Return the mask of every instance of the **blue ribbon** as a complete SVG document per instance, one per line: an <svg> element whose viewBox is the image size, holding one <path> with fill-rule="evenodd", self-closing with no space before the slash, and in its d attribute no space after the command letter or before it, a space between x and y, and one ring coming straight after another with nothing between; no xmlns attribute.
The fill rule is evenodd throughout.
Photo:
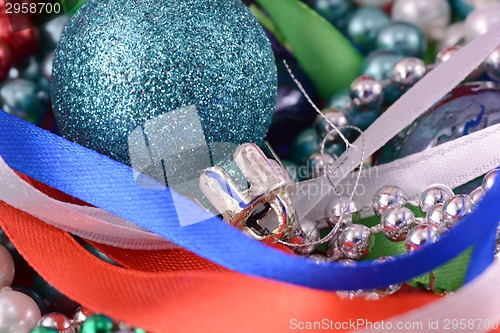
<svg viewBox="0 0 500 333"><path fill-rule="evenodd" d="M493 234L500 219L498 204L500 197L500 181L491 189L476 209L438 242L410 255L397 256L394 260L381 263L362 262L354 266L345 266L334 263L316 263L310 260L282 253L246 236L239 231L207 213L189 200L170 190L150 190L136 186L131 168L0 111L0 154L10 167L50 186L128 220L203 257L228 268L249 275L273 279L288 283L324 290L348 290L380 288L391 284L405 281L429 271L456 257L469 247L474 246L474 258L469 265L467 279L472 279L483 271L493 260L492 246ZM203 222L181 228L178 214Z"/></svg>

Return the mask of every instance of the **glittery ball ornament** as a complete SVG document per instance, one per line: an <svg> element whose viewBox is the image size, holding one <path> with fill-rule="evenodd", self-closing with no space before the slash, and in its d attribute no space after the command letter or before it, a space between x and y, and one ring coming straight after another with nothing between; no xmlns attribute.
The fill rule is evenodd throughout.
<svg viewBox="0 0 500 333"><path fill-rule="evenodd" d="M65 29L54 57L51 92L54 112L61 132L65 138L88 147L119 161L129 164L128 139L130 133L154 118L186 106L196 105L206 142L230 142L236 144L247 142L262 143L274 112L277 87L277 74L273 53L266 35L247 8L238 0L90 0L75 15ZM170 138L168 144L181 146L199 134L188 130ZM177 125L174 118L168 126L173 128Z"/></svg>

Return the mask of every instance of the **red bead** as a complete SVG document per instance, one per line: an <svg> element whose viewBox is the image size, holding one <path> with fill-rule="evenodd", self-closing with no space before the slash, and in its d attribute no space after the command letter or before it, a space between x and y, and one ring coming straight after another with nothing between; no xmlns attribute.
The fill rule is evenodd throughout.
<svg viewBox="0 0 500 333"><path fill-rule="evenodd" d="M12 65L12 54L9 46L4 41L0 40L0 80L2 80L6 78Z"/></svg>
<svg viewBox="0 0 500 333"><path fill-rule="evenodd" d="M20 62L26 59L37 50L39 37L37 28L32 26L33 25L29 18L20 14L13 15L9 18L6 14L0 14L0 39L4 40L10 47L15 62ZM20 31L13 32L12 26L13 28Z"/></svg>

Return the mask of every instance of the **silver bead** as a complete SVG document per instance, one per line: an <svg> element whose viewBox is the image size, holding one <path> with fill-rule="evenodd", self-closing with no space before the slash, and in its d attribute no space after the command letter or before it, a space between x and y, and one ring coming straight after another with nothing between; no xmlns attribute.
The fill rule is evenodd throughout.
<svg viewBox="0 0 500 333"><path fill-rule="evenodd" d="M420 198L420 207L423 213L427 213L430 208L436 204L443 203L454 195L453 191L447 186L442 184L435 184L428 187L422 194Z"/></svg>
<svg viewBox="0 0 500 333"><path fill-rule="evenodd" d="M339 247L339 239L340 233L344 230L340 228L329 242L328 241L326 255L332 261L338 261L344 257L343 253L342 252Z"/></svg>
<svg viewBox="0 0 500 333"><path fill-rule="evenodd" d="M488 57L483 63L483 67L487 75L491 78L495 80L500 81L500 47L497 47Z"/></svg>
<svg viewBox="0 0 500 333"><path fill-rule="evenodd" d="M442 203L437 203L429 208L426 214L426 215L425 219L427 223L436 227L440 226L444 221L443 210L444 204Z"/></svg>
<svg viewBox="0 0 500 333"><path fill-rule="evenodd" d="M330 224L333 225L337 224L340 220L341 214L342 216L341 223L345 225L352 224L354 221L359 219L359 213L357 208L353 200L346 196L341 196L340 198L336 197L327 206L326 211L326 215L329 219Z"/></svg>
<svg viewBox="0 0 500 333"><path fill-rule="evenodd" d="M69 318L68 318L63 314L53 312L55 313L50 313L43 316L38 322L38 326L44 327L55 328L60 333L75 333L75 329L72 324Z"/></svg>
<svg viewBox="0 0 500 333"><path fill-rule="evenodd" d="M368 76L360 76L351 84L350 91L350 95L353 102L356 106L360 107L361 110L370 110L374 108L378 107L382 104L384 96L383 95L383 85L378 81Z"/></svg>
<svg viewBox="0 0 500 333"><path fill-rule="evenodd" d="M77 331L75 332L79 332L81 326L86 319L96 313L82 306L80 306L75 312L73 316L73 325Z"/></svg>
<svg viewBox="0 0 500 333"><path fill-rule="evenodd" d="M402 190L396 186L392 185L388 185L379 189L372 199L375 214L380 216L391 207L400 206L404 206L407 202L406 196Z"/></svg>
<svg viewBox="0 0 500 333"><path fill-rule="evenodd" d="M326 257L320 254L314 254L307 257L309 258L315 262L315 263L320 264L324 264L329 262L330 261L329 258Z"/></svg>
<svg viewBox="0 0 500 333"><path fill-rule="evenodd" d="M350 259L359 260L365 258L369 254L370 246L372 241L371 232L369 228L361 224L355 224L345 228L340 234L339 239L339 247L342 252L346 257Z"/></svg>
<svg viewBox="0 0 500 333"><path fill-rule="evenodd" d="M481 185L480 187L478 187L470 193L470 196L473 202L474 206L478 204L484 196L486 192L485 191Z"/></svg>
<svg viewBox="0 0 500 333"><path fill-rule="evenodd" d="M413 85L425 75L426 71L425 63L421 59L413 57L409 57L401 60L396 64L393 70L392 75L392 80L397 83L402 85L408 87Z"/></svg>
<svg viewBox="0 0 500 333"><path fill-rule="evenodd" d="M400 284L392 284L384 288L377 289L373 290L379 297L385 297L393 294L400 290L402 283L398 283ZM393 261L395 259L392 257L385 256L379 258L375 260L376 263L380 263L389 261Z"/></svg>
<svg viewBox="0 0 500 333"><path fill-rule="evenodd" d="M429 244L436 242L439 237L436 227L429 225L419 225L413 228L408 234L405 240L405 244L407 252L413 252L420 249Z"/></svg>
<svg viewBox="0 0 500 333"><path fill-rule="evenodd" d="M461 195L456 195L447 200L444 205L443 210L443 215L445 222L446 222L452 225L458 222L472 211L473 205L472 199L467 195L459 194Z"/></svg>
<svg viewBox="0 0 500 333"><path fill-rule="evenodd" d="M296 241L300 244L304 244L318 241L320 239L320 235L318 227L316 222L314 222L307 220L305 220L298 223L298 228L294 232L294 237ZM317 245L310 245L312 246L294 248L294 251L300 254L308 254L312 253L315 249Z"/></svg>
<svg viewBox="0 0 500 333"><path fill-rule="evenodd" d="M399 207L393 207L389 209L382 215L380 223L382 230L384 234L388 239L396 242L403 241L412 226L415 222L415 217L411 210L405 207Z"/></svg>
<svg viewBox="0 0 500 333"><path fill-rule="evenodd" d="M327 166L333 164L335 160L330 154L325 153L323 156L319 153L315 153L310 156L306 162L309 174L309 178L312 179L324 176L327 170ZM326 166L325 164L326 161Z"/></svg>
<svg viewBox="0 0 500 333"><path fill-rule="evenodd" d="M447 47L442 49L436 56L436 65L443 63L449 60L460 48L460 46L458 45L452 45L454 46Z"/></svg>
<svg viewBox="0 0 500 333"><path fill-rule="evenodd" d="M336 142L340 141L340 137L338 132L334 131L334 129L321 115L317 115L315 122L315 126L319 136L323 138L328 135L328 139L331 141ZM341 128L348 125L348 121L346 116L343 112L336 109L330 109L322 114L326 117L330 123L331 123L338 128Z"/></svg>
<svg viewBox="0 0 500 333"><path fill-rule="evenodd" d="M498 169L496 169L489 172L484 176L482 186L485 191L487 191L491 189L495 181L498 171Z"/></svg>

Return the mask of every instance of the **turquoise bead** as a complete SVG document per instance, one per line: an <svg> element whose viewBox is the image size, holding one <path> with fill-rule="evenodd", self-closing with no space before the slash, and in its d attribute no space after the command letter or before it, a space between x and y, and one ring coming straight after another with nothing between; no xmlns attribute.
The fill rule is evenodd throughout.
<svg viewBox="0 0 500 333"><path fill-rule="evenodd" d="M352 108L347 114L347 117L352 125L358 127L363 131L367 129L381 114L381 110L379 109L368 111L359 112L356 108Z"/></svg>
<svg viewBox="0 0 500 333"><path fill-rule="evenodd" d="M327 104L328 108L332 108L340 110L350 107L351 101L349 90L346 89L337 93L330 98Z"/></svg>
<svg viewBox="0 0 500 333"><path fill-rule="evenodd" d="M290 157L293 162L299 165L304 165L309 157L311 155L319 151L319 138L314 128L308 128L300 133L295 139L292 143L291 148L291 152Z"/></svg>
<svg viewBox="0 0 500 333"><path fill-rule="evenodd" d="M374 49L376 45L376 40L379 30L388 24L390 21L389 17L380 9L373 7L362 7L354 12L347 26L347 34L353 43L361 48L365 51L370 51Z"/></svg>
<svg viewBox="0 0 500 333"><path fill-rule="evenodd" d="M473 8L470 4L468 4L466 0L450 0L453 12L454 13L460 17L461 19L465 19L470 12L472 12Z"/></svg>
<svg viewBox="0 0 500 333"><path fill-rule="evenodd" d="M390 79L392 75L392 71L397 62L404 58L400 53L394 51L384 50L378 50L369 54L369 55L365 60L363 65L362 74L367 75L377 80L381 81Z"/></svg>
<svg viewBox="0 0 500 333"><path fill-rule="evenodd" d="M426 50L426 39L421 30L412 24L401 22L392 22L381 29L378 34L377 39L377 49L388 50L399 52L408 57L417 57L421 58L424 54Z"/></svg>
<svg viewBox="0 0 500 333"><path fill-rule="evenodd" d="M344 0L312 0L312 6L319 14L332 23L346 15L346 14L352 6L352 1Z"/></svg>
<svg viewBox="0 0 500 333"><path fill-rule="evenodd" d="M0 108L8 113L30 122L37 124L41 121L45 113L46 107L43 101L40 100L38 94L40 90L37 84L29 80L21 79L14 79L12 80L6 80L0 87Z"/></svg>
<svg viewBox="0 0 500 333"><path fill-rule="evenodd" d="M35 327L28 332L31 333L58 333L60 332L56 329L51 327Z"/></svg>
<svg viewBox="0 0 500 333"><path fill-rule="evenodd" d="M97 314L89 317L84 321L80 329L80 333L109 333L113 332L114 323L112 319L107 316L99 314Z"/></svg>

